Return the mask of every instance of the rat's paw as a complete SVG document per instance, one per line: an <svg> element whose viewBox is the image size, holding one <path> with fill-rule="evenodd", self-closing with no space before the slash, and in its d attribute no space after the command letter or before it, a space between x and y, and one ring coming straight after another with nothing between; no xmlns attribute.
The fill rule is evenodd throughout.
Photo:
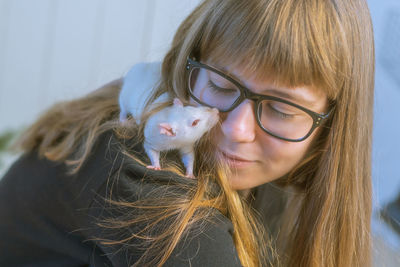
<svg viewBox="0 0 400 267"><path fill-rule="evenodd" d="M196 177L192 174L186 174L185 177L192 179L196 179Z"/></svg>
<svg viewBox="0 0 400 267"><path fill-rule="evenodd" d="M145 167L149 168L147 169L160 170L161 170L160 166L157 166L149 165Z"/></svg>

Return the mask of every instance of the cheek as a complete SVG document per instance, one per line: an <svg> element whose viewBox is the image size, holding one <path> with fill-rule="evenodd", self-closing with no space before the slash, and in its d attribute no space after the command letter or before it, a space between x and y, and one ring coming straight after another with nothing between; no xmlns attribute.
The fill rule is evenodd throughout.
<svg viewBox="0 0 400 267"><path fill-rule="evenodd" d="M259 145L262 149L262 153L264 156L264 162L271 168L281 169L282 172L286 172L291 170L296 164L300 162L305 155L310 145L310 140L306 139L305 141L301 142L290 142L278 139L266 134L259 139Z"/></svg>

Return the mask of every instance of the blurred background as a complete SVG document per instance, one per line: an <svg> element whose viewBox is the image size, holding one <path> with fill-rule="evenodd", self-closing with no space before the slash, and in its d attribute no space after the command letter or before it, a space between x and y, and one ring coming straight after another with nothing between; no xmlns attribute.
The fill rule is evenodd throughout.
<svg viewBox="0 0 400 267"><path fill-rule="evenodd" d="M146 61L160 61L167 50L178 25L201 0L148 0L144 1L134 0L34 0L0 0L0 177L17 156L9 153L5 149L10 140L48 107L58 101L72 99L86 94L108 81L121 77L135 63ZM373 156L374 215L372 222L375 266L400 266L400 200L399 196L400 188L400 117L400 8L400 0L368 0L374 25L376 49L376 72L374 117Z"/></svg>

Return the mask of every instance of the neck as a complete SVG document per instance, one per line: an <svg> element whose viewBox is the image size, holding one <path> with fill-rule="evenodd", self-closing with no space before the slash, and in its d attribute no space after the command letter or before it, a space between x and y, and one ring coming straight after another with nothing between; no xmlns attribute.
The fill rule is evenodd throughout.
<svg viewBox="0 0 400 267"><path fill-rule="evenodd" d="M251 189L246 189L242 190L238 190L239 196L240 194L243 198L247 198L249 196Z"/></svg>

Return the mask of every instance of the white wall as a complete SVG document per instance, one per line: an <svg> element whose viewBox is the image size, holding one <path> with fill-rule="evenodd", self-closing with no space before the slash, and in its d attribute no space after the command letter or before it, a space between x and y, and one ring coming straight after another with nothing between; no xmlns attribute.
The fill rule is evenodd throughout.
<svg viewBox="0 0 400 267"><path fill-rule="evenodd" d="M63 100L80 96L111 80L122 76L135 62L160 60L167 50L178 25L200 0L145 0L33 0L0 0L0 131L11 128L18 128L31 122L46 108L58 100Z"/></svg>
<svg viewBox="0 0 400 267"><path fill-rule="evenodd" d="M400 99L400 51L399 47L400 39L400 1L396 0L369 0L375 32L376 60L375 93L373 147L373 169L375 206L380 206L394 198L400 191Z"/></svg>
<svg viewBox="0 0 400 267"><path fill-rule="evenodd" d="M376 59L375 94L374 118L372 173L373 179L373 198L374 216L372 222L373 232L376 238L382 240L386 245L386 251L393 250L393 255L400 255L400 236L394 233L387 225L379 220L379 211L389 202L395 199L400 193L400 89L400 51L399 47L400 39L400 1L396 0L369 0L375 33ZM382 261L375 266L400 266L398 259L395 264L382 264ZM386 255L384 252L377 255L376 259L384 260L382 255Z"/></svg>

